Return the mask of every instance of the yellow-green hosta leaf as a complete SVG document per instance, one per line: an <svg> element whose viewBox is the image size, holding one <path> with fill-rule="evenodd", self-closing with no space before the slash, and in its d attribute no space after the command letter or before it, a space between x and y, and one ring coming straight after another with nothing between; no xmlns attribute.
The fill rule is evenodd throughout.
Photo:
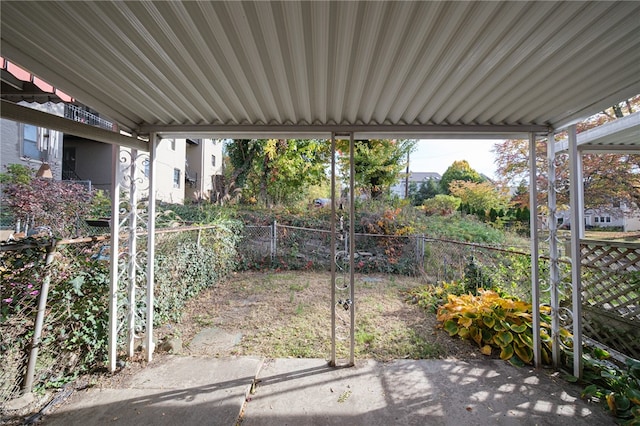
<svg viewBox="0 0 640 426"><path fill-rule="evenodd" d="M466 311L468 312L463 312L462 316L466 318L475 319L476 319L480 316L477 313L473 312L472 312Z"/></svg>
<svg viewBox="0 0 640 426"><path fill-rule="evenodd" d="M545 342L551 342L551 337L546 329L541 329L540 332L540 336L542 341Z"/></svg>
<svg viewBox="0 0 640 426"><path fill-rule="evenodd" d="M470 333L470 337L480 346L482 341L482 335L481 331L477 327L473 326L469 328Z"/></svg>
<svg viewBox="0 0 640 426"><path fill-rule="evenodd" d="M521 333L525 331L527 329L527 325L525 324L518 325L514 324L510 324L510 329L515 332L517 333Z"/></svg>
<svg viewBox="0 0 640 426"><path fill-rule="evenodd" d="M559 332L560 337L566 338L570 338L572 337L572 333L570 333L567 329L563 328L561 328L560 327Z"/></svg>
<svg viewBox="0 0 640 426"><path fill-rule="evenodd" d="M494 311L494 315L496 319L502 320L506 319L506 314L504 310L500 308L496 308Z"/></svg>
<svg viewBox="0 0 640 426"><path fill-rule="evenodd" d="M530 348L533 348L533 339L531 335L531 332L523 332L525 333L520 333L516 334L516 335L521 344Z"/></svg>
<svg viewBox="0 0 640 426"><path fill-rule="evenodd" d="M443 307L445 306L440 306L437 311L436 315L436 319L439 321L445 321L450 318L451 315L448 310Z"/></svg>
<svg viewBox="0 0 640 426"><path fill-rule="evenodd" d="M494 335L493 339L496 344L501 347L504 347L508 345L513 342L513 336L511 332L507 331L502 331L504 332L499 332Z"/></svg>
<svg viewBox="0 0 640 426"><path fill-rule="evenodd" d="M444 329L448 332L450 336L455 336L458 332L458 327L455 321L451 320L447 320L444 324Z"/></svg>
<svg viewBox="0 0 640 426"><path fill-rule="evenodd" d="M617 411L615 399L615 392L614 394L613 392L607 395L606 396L606 401L609 408L615 415Z"/></svg>
<svg viewBox="0 0 640 426"><path fill-rule="evenodd" d="M635 404L640 406L640 390L634 389L629 387L626 391L626 395L629 400Z"/></svg>
<svg viewBox="0 0 640 426"><path fill-rule="evenodd" d="M481 332L482 334L482 340L486 343L491 344L493 341L494 333L490 330L484 328L483 327Z"/></svg>
<svg viewBox="0 0 640 426"><path fill-rule="evenodd" d="M509 345L505 346L503 346L500 355L500 359L505 360L510 360L514 353L514 349L512 344Z"/></svg>
<svg viewBox="0 0 640 426"><path fill-rule="evenodd" d="M461 328L459 329L458 330L458 335L463 339L467 339L470 337L469 334L469 329L465 328Z"/></svg>
<svg viewBox="0 0 640 426"><path fill-rule="evenodd" d="M489 328L493 328L495 323L495 318L491 316L487 315L484 315L482 319L485 326Z"/></svg>
<svg viewBox="0 0 640 426"><path fill-rule="evenodd" d="M532 320L532 314L527 312L516 311L511 314L514 317L522 318L530 320Z"/></svg>
<svg viewBox="0 0 640 426"><path fill-rule="evenodd" d="M551 359L551 355L549 351L546 348L542 347L541 350L541 355L543 364L547 364L548 365L552 364Z"/></svg>
<svg viewBox="0 0 640 426"><path fill-rule="evenodd" d="M509 330L509 324L504 321L500 320L496 322L493 328L496 331L505 331Z"/></svg>
<svg viewBox="0 0 640 426"><path fill-rule="evenodd" d="M520 359L526 363L530 363L533 359L533 352L531 348L527 346L524 345L514 344L514 350L516 354Z"/></svg>
<svg viewBox="0 0 640 426"><path fill-rule="evenodd" d="M480 348L481 353L485 355L490 356L492 352L492 349L490 345L485 345Z"/></svg>
<svg viewBox="0 0 640 426"><path fill-rule="evenodd" d="M620 411L624 411L629 410L631 406L631 401L624 395L616 392L615 397L616 409Z"/></svg>
<svg viewBox="0 0 640 426"><path fill-rule="evenodd" d="M458 319L458 324L463 327L467 328L471 326L473 324L473 320L470 318L462 317Z"/></svg>
<svg viewBox="0 0 640 426"><path fill-rule="evenodd" d="M605 359L609 359L611 356L609 352L603 349L596 347L592 350L593 355L598 359L601 360Z"/></svg>
<svg viewBox="0 0 640 426"><path fill-rule="evenodd" d="M512 356L508 361L512 366L520 368L524 367L526 365L520 358L516 356Z"/></svg>

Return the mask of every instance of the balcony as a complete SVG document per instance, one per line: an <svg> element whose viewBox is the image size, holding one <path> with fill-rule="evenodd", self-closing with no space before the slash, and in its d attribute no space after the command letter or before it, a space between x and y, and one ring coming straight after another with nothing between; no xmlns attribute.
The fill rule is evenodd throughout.
<svg viewBox="0 0 640 426"><path fill-rule="evenodd" d="M64 114L65 118L78 122L84 123L89 125L94 126L114 132L118 131L116 124L99 116L73 104L65 104L65 110Z"/></svg>

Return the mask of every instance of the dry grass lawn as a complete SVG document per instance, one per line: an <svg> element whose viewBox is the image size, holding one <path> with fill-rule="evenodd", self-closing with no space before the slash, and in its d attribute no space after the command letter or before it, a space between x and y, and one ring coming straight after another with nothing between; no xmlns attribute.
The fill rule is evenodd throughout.
<svg viewBox="0 0 640 426"><path fill-rule="evenodd" d="M295 271L271 272L250 272L234 274L219 286L207 290L188 304L180 323L162 327L158 330L160 338L170 334L180 337L186 346L185 352L190 353L188 343L201 329L214 327L229 333L241 333L242 339L235 347L218 350L216 356L257 355L274 358L281 357L329 358L331 349L330 273ZM405 301L407 290L422 284L419 279L399 276L360 276L356 276L354 306L356 315L355 350L356 359L371 358L385 360L408 358L415 359L452 357L467 359L481 356L476 348L468 342L452 338L438 327L435 315ZM347 337L337 342L337 358L348 358L348 333L339 332L337 337ZM341 309L337 325L344 319L348 321L350 311ZM336 297L344 299L350 297L346 294Z"/></svg>

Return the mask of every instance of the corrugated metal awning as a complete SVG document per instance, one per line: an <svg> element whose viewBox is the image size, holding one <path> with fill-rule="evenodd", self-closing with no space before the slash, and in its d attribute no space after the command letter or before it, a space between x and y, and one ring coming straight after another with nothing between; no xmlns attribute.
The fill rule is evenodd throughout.
<svg viewBox="0 0 640 426"><path fill-rule="evenodd" d="M640 154L640 111L639 111L583 132L577 135L576 141L578 150L582 152L606 152L629 153ZM568 140L564 139L555 143L555 151L560 152L568 149Z"/></svg>
<svg viewBox="0 0 640 426"><path fill-rule="evenodd" d="M144 134L151 131L264 135L269 132L308 135L326 134L334 129L380 135L495 137L566 126L640 92L640 2L571 2L559 1L433 2L241 1L154 2L84 1L36 2L2 1L2 54L95 110L118 121L121 128Z"/></svg>

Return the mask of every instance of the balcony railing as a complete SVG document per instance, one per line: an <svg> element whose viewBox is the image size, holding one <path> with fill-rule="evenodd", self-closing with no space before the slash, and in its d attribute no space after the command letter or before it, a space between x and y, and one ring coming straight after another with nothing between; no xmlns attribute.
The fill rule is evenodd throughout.
<svg viewBox="0 0 640 426"><path fill-rule="evenodd" d="M65 118L70 119L74 121L84 123L89 125L99 127L108 130L113 131L117 131L117 126L112 122L72 104L65 104Z"/></svg>

